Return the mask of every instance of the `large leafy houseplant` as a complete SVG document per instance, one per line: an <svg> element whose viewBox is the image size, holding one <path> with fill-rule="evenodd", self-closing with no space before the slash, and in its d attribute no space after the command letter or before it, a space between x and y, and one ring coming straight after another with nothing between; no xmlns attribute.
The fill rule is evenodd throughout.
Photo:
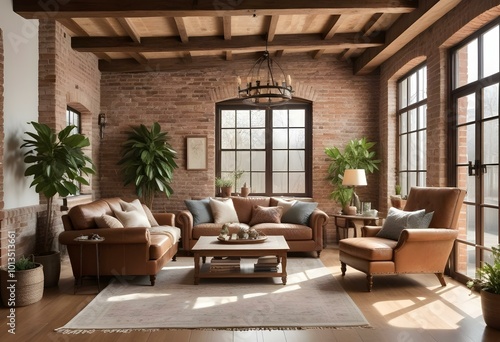
<svg viewBox="0 0 500 342"><path fill-rule="evenodd" d="M165 194L167 198L171 196L173 190L170 185L172 182L174 169L178 167L175 161L176 157L176 152L168 142L169 138L167 132L162 132L159 124L156 121L149 130L144 124L137 127L133 127L128 133L127 141L123 144L122 157L118 163L121 167L124 177L124 186L131 184L135 185L136 193L147 206L151 209L155 193L160 192Z"/></svg>
<svg viewBox="0 0 500 342"><path fill-rule="evenodd" d="M492 247L493 262L491 263L485 262L481 267L477 269L477 278L467 282L467 286L472 289L477 289L481 291L481 303L483 314L483 318L487 325L496 329L500 329L500 322L498 318L500 315L500 247Z"/></svg>
<svg viewBox="0 0 500 342"><path fill-rule="evenodd" d="M28 149L24 155L24 162L31 165L25 171L24 175L34 177L29 187L35 187L35 191L45 196L47 200L46 205L45 222L37 232L39 242L37 248L38 252L43 253L51 250L55 236L52 223L53 215L52 207L54 197L57 193L61 197L78 194L79 190L78 184L90 185L84 177L95 173L94 166L91 159L84 154L83 148L90 145L88 138L81 134L72 132L76 126L69 125L56 134L49 126L35 122L31 122L36 132L25 132L28 136L20 147Z"/></svg>
<svg viewBox="0 0 500 342"><path fill-rule="evenodd" d="M376 153L371 150L375 144L374 142L369 142L364 138L351 140L346 146L343 151L336 147L330 147L325 149L325 153L331 160L328 170L328 174L327 179L334 188L330 195L331 198L339 203L343 208L350 202L352 195L352 189L342 185L343 176L346 169L364 169L368 173L372 173L379 168L377 166L381 161L376 158Z"/></svg>

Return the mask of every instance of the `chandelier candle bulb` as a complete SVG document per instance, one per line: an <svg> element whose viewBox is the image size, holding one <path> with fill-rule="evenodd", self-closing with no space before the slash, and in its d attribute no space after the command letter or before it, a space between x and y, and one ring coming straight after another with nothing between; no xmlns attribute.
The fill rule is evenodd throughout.
<svg viewBox="0 0 500 342"><path fill-rule="evenodd" d="M287 75L288 86L291 86L292 84L291 76L289 75Z"/></svg>

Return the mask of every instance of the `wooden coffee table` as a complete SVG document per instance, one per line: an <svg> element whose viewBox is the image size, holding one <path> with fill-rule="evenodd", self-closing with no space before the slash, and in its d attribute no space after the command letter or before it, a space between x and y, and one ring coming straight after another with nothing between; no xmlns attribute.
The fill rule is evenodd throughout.
<svg viewBox="0 0 500 342"><path fill-rule="evenodd" d="M194 264L195 268L194 281L195 285L199 284L200 278L250 278L273 277L281 277L284 286L287 280L286 265L287 267L287 252L290 248L283 236L268 236L264 242L256 243L243 243L231 244L218 241L216 236L201 236L192 249L194 256ZM200 265L200 258L217 256L230 257L253 257L268 256L271 255L276 255L281 265L276 272L253 271L253 268L242 268L238 271L216 272L210 272L209 265Z"/></svg>

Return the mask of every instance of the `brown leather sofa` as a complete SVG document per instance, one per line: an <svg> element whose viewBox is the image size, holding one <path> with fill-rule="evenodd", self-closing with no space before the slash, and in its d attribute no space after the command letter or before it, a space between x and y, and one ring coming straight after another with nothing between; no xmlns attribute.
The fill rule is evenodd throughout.
<svg viewBox="0 0 500 342"><path fill-rule="evenodd" d="M425 208L426 213L434 212L428 229L403 229L398 240L383 238L376 236L382 227L367 226L362 229L362 237L342 239L339 243L339 257L341 264L342 275L345 276L347 265L365 273L367 277L367 287L370 292L373 285L373 275L416 273L435 273L442 286L446 286L443 274L456 239L458 235L457 224L459 218L464 197L467 192L457 188L412 187L410 191L404 210L409 211L414 211Z"/></svg>
<svg viewBox="0 0 500 342"><path fill-rule="evenodd" d="M291 223L259 223L253 227L266 235L283 235L289 246L291 252L316 252L318 258L323 248L323 238L324 228L328 220L328 215L320 209L316 208L309 217L308 225L295 224ZM189 210L183 210L176 214L177 226L181 228L182 241L184 250L190 251L197 241L200 236L219 236L223 223L204 223L194 226L193 216ZM231 197L240 223L247 224L251 221L253 207L257 205L265 207L273 206L277 206L277 198L262 196L239 197L235 196ZM238 228L230 228L230 233L236 233Z"/></svg>
<svg viewBox="0 0 500 342"><path fill-rule="evenodd" d="M97 275L95 246L91 244L84 244L82 251L82 270L80 270L80 244L74 239L83 235L97 234L105 239L99 246L99 274L108 276L123 275L150 275L151 286L155 283L156 275L169 260L175 259L178 249L178 242L172 234L159 232L162 229L139 227L111 228L98 228L95 218L104 214L114 216L114 210L120 210L120 198L106 198L75 206L67 214L62 216L63 223L65 231L59 235L59 242L67 247L75 282L79 281L81 276L93 276ZM175 215L168 213L154 213L154 217L160 226L175 226Z"/></svg>

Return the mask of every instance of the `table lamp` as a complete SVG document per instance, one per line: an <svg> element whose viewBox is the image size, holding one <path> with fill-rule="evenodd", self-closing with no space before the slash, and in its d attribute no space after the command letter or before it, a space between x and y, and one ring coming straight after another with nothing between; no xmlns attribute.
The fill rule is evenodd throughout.
<svg viewBox="0 0 500 342"><path fill-rule="evenodd" d="M343 180L342 185L347 186L353 186L353 192L351 200L351 206L355 206L357 213L361 213L361 203L358 196L355 191L355 186L367 186L366 174L364 169L346 169L343 176Z"/></svg>

